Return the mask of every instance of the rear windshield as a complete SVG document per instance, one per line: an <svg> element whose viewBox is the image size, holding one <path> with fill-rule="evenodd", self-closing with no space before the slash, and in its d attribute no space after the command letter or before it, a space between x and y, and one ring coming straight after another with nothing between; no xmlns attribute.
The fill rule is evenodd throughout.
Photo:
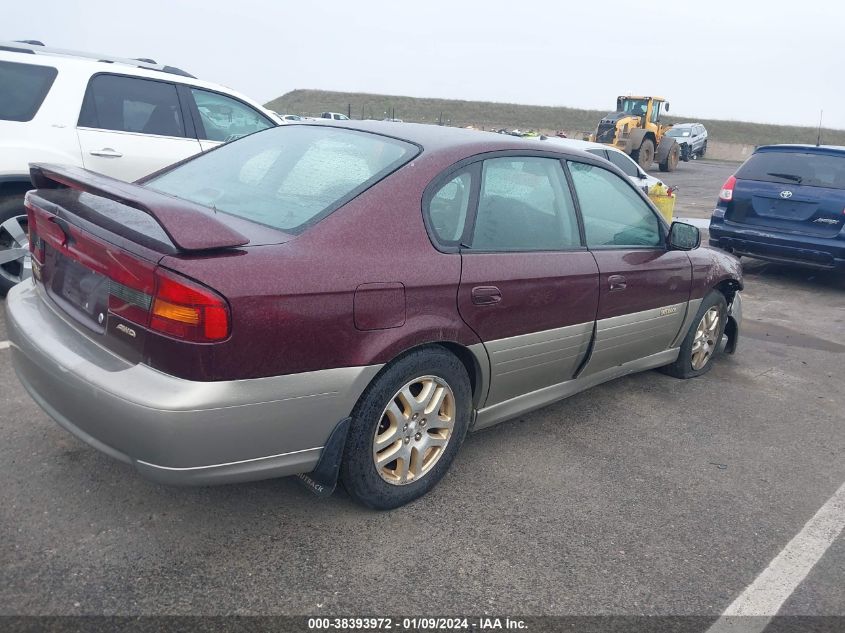
<svg viewBox="0 0 845 633"><path fill-rule="evenodd" d="M787 184L798 184L819 187L845 189L845 155L835 156L809 152L773 152L763 151L752 155L740 168L736 174L737 179L742 179Z"/></svg>
<svg viewBox="0 0 845 633"><path fill-rule="evenodd" d="M0 62L0 120L23 122L30 121L35 115L45 98L57 75L57 70L51 67L9 62Z"/></svg>
<svg viewBox="0 0 845 633"><path fill-rule="evenodd" d="M262 131L220 147L149 181L146 186L161 192L291 233L297 233L318 221L416 155L418 148L408 143L373 134L340 128L305 125L290 125Z"/></svg>

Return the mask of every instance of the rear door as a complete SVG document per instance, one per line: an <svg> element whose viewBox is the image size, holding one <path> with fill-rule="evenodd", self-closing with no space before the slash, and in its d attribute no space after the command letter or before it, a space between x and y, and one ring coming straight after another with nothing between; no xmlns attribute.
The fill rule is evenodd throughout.
<svg viewBox="0 0 845 633"><path fill-rule="evenodd" d="M77 129L84 168L127 181L132 181L200 152L201 148L195 136L193 124L178 96L176 86L170 82L134 77L106 74L98 74L91 78L84 100Z"/></svg>
<svg viewBox="0 0 845 633"><path fill-rule="evenodd" d="M692 271L690 259L684 252L668 250L665 245L664 229L655 211L637 193L627 181L609 170L593 165L571 161L567 165L571 175L584 224L586 242L596 260L599 270L599 300L594 348L585 373L594 373L666 350L678 334L687 309L691 287Z"/></svg>
<svg viewBox="0 0 845 633"><path fill-rule="evenodd" d="M491 363L490 389L486 402L487 406L571 379L585 358L592 335L598 300L598 270L594 259L583 245L573 201L560 160L537 156L509 155L489 159L476 164L473 170L477 204L462 238L462 270L458 296L459 313L485 344Z"/></svg>
<svg viewBox="0 0 845 633"><path fill-rule="evenodd" d="M764 151L754 153L738 170L732 199L726 207L725 220L737 223L816 237L834 237L842 231L845 215L845 154L825 153L821 151Z"/></svg>

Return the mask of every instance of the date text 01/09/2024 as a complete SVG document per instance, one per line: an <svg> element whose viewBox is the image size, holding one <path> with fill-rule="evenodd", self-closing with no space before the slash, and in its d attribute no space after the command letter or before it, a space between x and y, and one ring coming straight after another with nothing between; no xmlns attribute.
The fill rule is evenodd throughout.
<svg viewBox="0 0 845 633"><path fill-rule="evenodd" d="M399 631L408 630L412 631L423 630L527 630L527 625L523 620L517 619L493 617L468 618L464 617L402 617L398 618L384 617L320 617L308 619L307 625L309 630L340 630Z"/></svg>

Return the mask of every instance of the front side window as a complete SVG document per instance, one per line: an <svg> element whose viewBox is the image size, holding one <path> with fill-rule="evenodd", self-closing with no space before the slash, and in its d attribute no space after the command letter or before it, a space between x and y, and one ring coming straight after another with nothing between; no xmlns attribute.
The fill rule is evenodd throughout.
<svg viewBox="0 0 845 633"><path fill-rule="evenodd" d="M569 249L580 246L580 237L571 196L559 160L535 157L507 157L487 160L483 163L481 188L471 246L473 250L494 251L525 251Z"/></svg>
<svg viewBox="0 0 845 633"><path fill-rule="evenodd" d="M661 244L661 235L657 215L626 181L606 169L582 163L568 162L582 214L588 247L656 247Z"/></svg>
<svg viewBox="0 0 845 633"><path fill-rule="evenodd" d="M223 142L227 142L273 126L272 122L253 108L241 102L226 96L203 90L191 88L191 92L200 115L201 127L200 137L204 140Z"/></svg>
<svg viewBox="0 0 845 633"><path fill-rule="evenodd" d="M440 186L429 201L427 210L430 226L438 241L445 244L454 245L458 244L463 234L469 208L472 184L472 172L468 170L459 173Z"/></svg>
<svg viewBox="0 0 845 633"><path fill-rule="evenodd" d="M185 129L175 84L137 78L109 75L96 75L89 83L79 121L81 127L174 137L185 137Z"/></svg>
<svg viewBox="0 0 845 633"><path fill-rule="evenodd" d="M146 187L220 211L296 234L312 225L416 155L419 150L411 144L369 133L320 126L284 125L252 135L197 157L149 181Z"/></svg>
<svg viewBox="0 0 845 633"><path fill-rule="evenodd" d="M57 75L57 69L50 67L8 62L0 62L0 120L23 122L32 120L48 93Z"/></svg>
<svg viewBox="0 0 845 633"><path fill-rule="evenodd" d="M653 102L653 106L651 112L651 119L650 117L651 122L656 123L659 121L661 110L663 106L663 102Z"/></svg>
<svg viewBox="0 0 845 633"><path fill-rule="evenodd" d="M634 177L638 177L640 174L637 166L627 155L614 151L608 151L608 156L611 163L612 163L622 170L627 176Z"/></svg>

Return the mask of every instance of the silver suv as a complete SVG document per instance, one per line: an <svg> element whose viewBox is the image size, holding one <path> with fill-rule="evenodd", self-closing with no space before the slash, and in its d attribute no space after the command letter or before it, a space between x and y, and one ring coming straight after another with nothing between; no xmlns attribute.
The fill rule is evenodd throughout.
<svg viewBox="0 0 845 633"><path fill-rule="evenodd" d="M666 135L673 137L680 146L681 154L681 159L685 161L694 160L704 156L706 152L708 135L706 128L701 123L681 123L673 125Z"/></svg>

